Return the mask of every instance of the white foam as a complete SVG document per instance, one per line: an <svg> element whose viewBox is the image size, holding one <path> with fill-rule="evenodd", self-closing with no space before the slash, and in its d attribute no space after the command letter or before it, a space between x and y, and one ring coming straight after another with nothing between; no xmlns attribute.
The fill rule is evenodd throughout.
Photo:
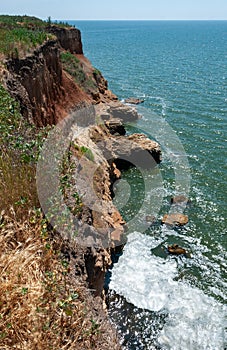
<svg viewBox="0 0 227 350"><path fill-rule="evenodd" d="M128 236L128 242L125 247L124 253L120 258L118 263L113 268L110 288L114 290L119 294L124 296L128 302L132 303L138 307L153 311L165 311L169 315L165 324L161 332L158 340L163 349L179 350L183 349L192 350L224 349L224 321L225 311L224 306L220 304L212 298L206 295L200 290L189 285L184 282L173 280L178 274L176 261L170 258L164 259L151 255L151 249L160 244L162 240L135 232Z"/></svg>

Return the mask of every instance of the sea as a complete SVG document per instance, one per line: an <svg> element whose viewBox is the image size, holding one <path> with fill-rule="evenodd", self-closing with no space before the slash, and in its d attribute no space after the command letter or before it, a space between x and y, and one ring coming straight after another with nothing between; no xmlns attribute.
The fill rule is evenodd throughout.
<svg viewBox="0 0 227 350"><path fill-rule="evenodd" d="M96 68L100 70L108 81L110 89L122 100L134 97L145 101L136 107L141 116L139 120L126 126L128 134L135 132L144 133L150 138L159 142L162 152L162 163L152 170L142 170L136 167L122 172L122 178L114 187L115 201L128 225L127 240L123 250L114 257L115 261L108 275L108 299L110 320L117 329L123 349L134 350L156 349L163 350L227 350L226 329L226 305L227 275L226 250L227 246L226 227L226 212L227 168L226 164L227 116L227 21L70 21L81 30L84 53ZM184 227L172 227L161 224L163 215L177 212L187 215L189 220ZM189 254L176 256L167 254L167 246L175 243L186 249ZM186 205L171 205L171 198L176 195L185 195L191 201Z"/></svg>

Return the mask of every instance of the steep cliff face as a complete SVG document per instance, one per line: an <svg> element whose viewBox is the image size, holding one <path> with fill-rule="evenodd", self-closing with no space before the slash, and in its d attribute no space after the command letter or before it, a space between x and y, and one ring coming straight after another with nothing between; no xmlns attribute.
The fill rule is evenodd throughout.
<svg viewBox="0 0 227 350"><path fill-rule="evenodd" d="M52 26L46 29L56 36L56 40L50 40L46 42L38 48L32 53L23 58L12 58L5 61L6 69L2 72L3 83L13 97L20 103L22 115L28 120L38 126L50 124L55 124L64 117L71 111L88 105L117 99L115 95L108 90L107 82L99 71L93 68L88 59L84 57L82 48L81 35L79 30L75 28L63 28ZM74 73L70 74L70 70L62 64L61 55L66 50L78 62L76 67L74 67ZM74 74L78 70L77 75L80 76L81 81L76 80Z"/></svg>
<svg viewBox="0 0 227 350"><path fill-rule="evenodd" d="M73 54L83 54L82 43L81 38L81 34L80 30L71 27L67 28L62 28L52 25L47 28L48 31L56 36L62 48L69 51Z"/></svg>
<svg viewBox="0 0 227 350"><path fill-rule="evenodd" d="M63 71L60 56L59 46L57 41L48 41L36 50L33 54L22 59L11 59L6 62L7 69L4 73L4 82L11 95L20 102L21 110L22 114L25 118L39 126L50 124L56 124L71 109L87 103L91 103L91 98L74 82L72 78Z"/></svg>

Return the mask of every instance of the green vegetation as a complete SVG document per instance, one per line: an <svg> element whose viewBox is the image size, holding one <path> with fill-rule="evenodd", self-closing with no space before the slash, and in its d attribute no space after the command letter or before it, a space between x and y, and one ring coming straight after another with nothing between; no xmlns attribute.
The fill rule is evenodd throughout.
<svg viewBox="0 0 227 350"><path fill-rule="evenodd" d="M60 189L68 208L73 214L75 216L79 217L82 212L83 208L83 203L82 199L79 194L75 189L76 189L76 185L74 177L75 173L75 163L71 160L71 156L72 154L69 148L66 155L63 159L61 164L60 181ZM68 214L66 214L66 219L68 224L69 224L68 219ZM63 219L64 215L62 215Z"/></svg>
<svg viewBox="0 0 227 350"><path fill-rule="evenodd" d="M86 92L88 91L95 90L98 88L97 87L91 76L87 74L85 74L83 67L79 59L74 55L69 52L62 52L60 57L63 65L64 70L70 74L74 78L75 82L81 86Z"/></svg>
<svg viewBox="0 0 227 350"><path fill-rule="evenodd" d="M53 35L45 31L47 24L38 18L25 16L6 16L2 15L4 16L0 16L0 53L1 53L8 58L18 58L24 55L43 43L48 39L53 38Z"/></svg>
<svg viewBox="0 0 227 350"><path fill-rule="evenodd" d="M74 27L75 29L75 25L72 25L67 22L61 21L56 21L52 22L52 23L60 27L65 28L70 27Z"/></svg>
<svg viewBox="0 0 227 350"><path fill-rule="evenodd" d="M48 26L51 26L53 24L63 28L66 27L72 27L66 22L59 22L57 21L53 23L50 16L47 19L47 21L43 21L35 17L25 16L18 16L0 15L0 55L1 53L8 58L17 58L21 57L27 53L31 52L35 48L45 42L46 40L55 38L52 34L48 33Z"/></svg>
<svg viewBox="0 0 227 350"><path fill-rule="evenodd" d="M43 128L38 129L33 125L29 124L22 116L20 112L20 108L18 103L14 100L4 88L0 83L0 148L2 153L15 153L17 159L24 163L29 163L36 162L43 143L45 137L50 129L50 126Z"/></svg>
<svg viewBox="0 0 227 350"><path fill-rule="evenodd" d="M86 80L86 76L81 64L78 58L69 52L62 52L60 57L63 65L63 67L70 75L74 77L75 81L79 84L83 84Z"/></svg>
<svg viewBox="0 0 227 350"><path fill-rule="evenodd" d="M40 45L45 41L53 36L44 31L40 30L33 30L21 27L23 28L19 28L10 30L6 29L0 29L0 52L4 54L8 58L18 58L23 55Z"/></svg>
<svg viewBox="0 0 227 350"><path fill-rule="evenodd" d="M94 160L94 156L91 150L91 149L88 148L84 146L82 146L81 145L80 150L82 153L83 154L91 161L93 162Z"/></svg>
<svg viewBox="0 0 227 350"><path fill-rule="evenodd" d="M44 21L36 17L24 15L25 16L22 16L0 15L0 27L2 28L6 28L10 29L15 28L19 28L22 26L25 28L29 29L34 28L38 28L42 29L47 27L47 25L52 25L52 24L56 25L60 27L75 27L64 21L52 21L51 16L48 16L46 21Z"/></svg>
<svg viewBox="0 0 227 350"><path fill-rule="evenodd" d="M1 198L0 207L0 211L3 210L8 211L12 205L19 217L23 217L31 207L38 205L38 200L36 192L35 180L35 166L44 140L50 127L38 129L33 125L29 124L21 115L19 105L0 84L0 164L1 171L0 174L0 194Z"/></svg>
<svg viewBox="0 0 227 350"><path fill-rule="evenodd" d="M99 71L96 67L93 71L93 74L95 77L100 76L102 75L100 71L100 69Z"/></svg>
<svg viewBox="0 0 227 350"><path fill-rule="evenodd" d="M94 160L94 155L90 149L88 147L84 146L80 146L76 144L73 145L74 149L78 152L77 153L78 158L81 158L84 154L86 157L86 158L93 162Z"/></svg>
<svg viewBox="0 0 227 350"><path fill-rule="evenodd" d="M4 15L0 15L0 28L5 28L10 29L15 28L19 28L22 26L26 28L39 27L39 28L47 26L46 25L46 23L40 19L35 17L29 16L23 15L25 16L18 16Z"/></svg>

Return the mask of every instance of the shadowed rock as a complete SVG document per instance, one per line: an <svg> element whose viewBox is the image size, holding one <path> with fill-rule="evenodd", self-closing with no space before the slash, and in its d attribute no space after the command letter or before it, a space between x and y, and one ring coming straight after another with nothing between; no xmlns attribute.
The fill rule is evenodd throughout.
<svg viewBox="0 0 227 350"><path fill-rule="evenodd" d="M121 120L118 118L111 119L104 122L105 125L108 129L110 133L110 134L114 135L118 134L124 136L126 133L126 131Z"/></svg>

